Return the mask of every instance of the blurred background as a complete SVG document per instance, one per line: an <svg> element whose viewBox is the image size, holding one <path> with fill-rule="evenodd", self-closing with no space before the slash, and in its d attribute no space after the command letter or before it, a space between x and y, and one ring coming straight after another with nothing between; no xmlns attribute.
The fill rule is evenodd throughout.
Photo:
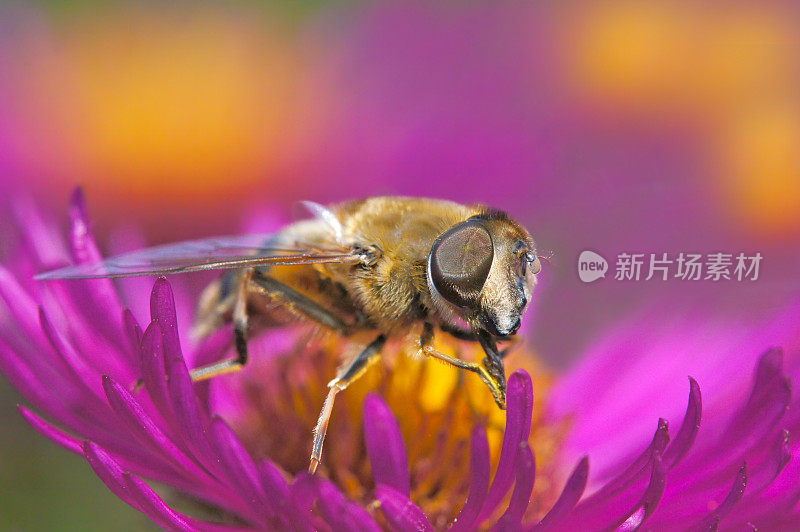
<svg viewBox="0 0 800 532"><path fill-rule="evenodd" d="M0 15L0 256L16 252L12 215L14 201L26 196L63 222L69 193L79 183L85 188L98 236L109 251L121 232L141 231L148 243L237 232L258 213L289 218L293 203L305 199L325 203L366 196L400 194L485 203L509 211L530 229L542 249L553 250L524 333L532 346L556 370L574 362L606 331L639 312L657 312L668 320L690 308L722 316L767 316L800 290L800 31L800 8L792 2L536 3L508 2L372 3L313 0L293 3L235 1L225 3L1 2ZM116 500L81 461L33 433L14 411L17 397L4 380L0 389L0 530L137 530L149 526L135 512ZM762 253L761 273L756 282L614 281L612 276L589 285L578 281L575 262L583 249L596 250L612 262L618 253Z"/></svg>

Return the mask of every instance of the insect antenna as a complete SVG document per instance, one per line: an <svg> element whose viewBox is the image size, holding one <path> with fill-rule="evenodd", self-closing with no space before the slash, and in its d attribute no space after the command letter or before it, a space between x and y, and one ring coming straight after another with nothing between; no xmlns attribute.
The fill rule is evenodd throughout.
<svg viewBox="0 0 800 532"><path fill-rule="evenodd" d="M551 250L546 250L537 253L537 257L541 260L545 261L552 266L556 265L554 261L555 252Z"/></svg>

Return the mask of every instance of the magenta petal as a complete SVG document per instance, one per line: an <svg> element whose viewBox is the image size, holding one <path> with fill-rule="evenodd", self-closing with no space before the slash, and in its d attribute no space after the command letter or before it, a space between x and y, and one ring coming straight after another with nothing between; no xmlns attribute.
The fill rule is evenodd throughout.
<svg viewBox="0 0 800 532"><path fill-rule="evenodd" d="M38 305L23 288L12 274L0 264L0 299L4 300L6 304L5 309L10 313L10 317L16 322L15 328L22 329L16 333L21 335L27 344L32 343L36 346L46 347L40 328ZM8 319L4 315L3 322Z"/></svg>
<svg viewBox="0 0 800 532"><path fill-rule="evenodd" d="M16 224L22 231L27 243L35 253L38 265L44 270L61 267L67 264L69 260L68 254L51 219L45 220L30 197L16 197L11 204L16 220Z"/></svg>
<svg viewBox="0 0 800 532"><path fill-rule="evenodd" d="M560 526L567 529L585 525L590 530L621 526L626 520L637 514L637 510L642 510L637 516L643 520L646 516L646 509L642 503L658 484L658 477L663 475L663 465L661 457L669 439L667 422L661 419L652 441L643 455L646 459L644 463L640 463L641 458L634 460L632 466L593 494L579 503ZM660 464L657 468L653 464L657 460Z"/></svg>
<svg viewBox="0 0 800 532"><path fill-rule="evenodd" d="M366 398L364 402L364 432L367 450L376 484L388 486L407 496L410 494L410 479L407 454L398 422L389 408L378 395L371 393Z"/></svg>
<svg viewBox="0 0 800 532"><path fill-rule="evenodd" d="M59 423L76 433L82 433L85 437L90 431L93 435L108 434L104 427L98 427L96 423L97 419L88 415L97 413L95 409L86 404L80 406L86 410L78 411L72 407L84 396L69 383L64 382L63 375L58 374L54 369L46 365L46 360L21 359L19 354L13 348L6 346L0 337L0 366L4 374L20 393L38 409L52 419L57 419ZM36 368L29 367L27 363L36 364Z"/></svg>
<svg viewBox="0 0 800 532"><path fill-rule="evenodd" d="M775 442L762 463L754 473L751 472L748 482L750 488L747 493L757 495L767 489L783 471L792 459L792 455L789 443L789 432L783 429L778 435Z"/></svg>
<svg viewBox="0 0 800 532"><path fill-rule="evenodd" d="M202 478L206 477L206 473L190 459L162 432L140 404L130 393L127 389L108 376L103 376L103 387L110 405L114 411L134 436L154 453L167 459L184 470L184 474L188 473Z"/></svg>
<svg viewBox="0 0 800 532"><path fill-rule="evenodd" d="M407 496L388 486L384 485L379 485L376 490L376 498L380 503L380 509L391 525L393 530L404 532L417 532L434 531L433 527L423 511L410 500Z"/></svg>
<svg viewBox="0 0 800 532"><path fill-rule="evenodd" d="M717 526L720 522L736 505L741 499L745 492L747 484L747 469L745 464L739 470L730 491L725 499L717 508L704 518L698 527L699 530L705 530L712 529Z"/></svg>
<svg viewBox="0 0 800 532"><path fill-rule="evenodd" d="M97 262L103 259L92 234L90 221L84 195L82 190L79 186L72 194L69 211L71 222L71 241L73 254L77 263ZM104 318L104 324L112 326L107 328L107 332L114 333L114 328L117 324L113 322L118 318L117 309L121 308L121 302L113 284L110 279L96 279L82 283L86 288L86 293L97 306L95 315Z"/></svg>
<svg viewBox="0 0 800 532"><path fill-rule="evenodd" d="M133 349L138 350L141 340L143 331L130 309L126 308L123 311L123 321L130 345Z"/></svg>
<svg viewBox="0 0 800 532"><path fill-rule="evenodd" d="M76 352L74 348L52 325L43 309L40 306L40 319L41 327L52 348L70 370L75 380L84 384L92 379L96 379L97 372L93 370L88 366L83 358ZM92 395L94 395L93 391L87 386L84 388Z"/></svg>
<svg viewBox="0 0 800 532"><path fill-rule="evenodd" d="M166 349L168 343L176 344L165 338L164 362L166 367L168 395L176 423L182 438L196 454L206 467L215 472L217 469L215 456L208 441L207 433L209 420L206 411L202 409L197 397L191 378L180 351L174 351Z"/></svg>
<svg viewBox="0 0 800 532"><path fill-rule="evenodd" d="M333 531L342 532L378 532L382 529L369 514L356 504L349 502L333 483L325 479L319 478L316 483L319 507L327 523Z"/></svg>
<svg viewBox="0 0 800 532"><path fill-rule="evenodd" d="M97 475L115 495L135 508L141 510L141 508L128 491L128 489L124 481L122 467L104 450L101 447L90 441L86 441L83 445L84 455L90 466Z"/></svg>
<svg viewBox="0 0 800 532"><path fill-rule="evenodd" d="M625 471L607 483L598 491L589 497L594 502L601 501L625 489L637 478L644 474L649 473L650 469L648 465L652 459L654 453L662 455L669 442L669 437L668 424L666 420L660 418L657 429L649 446Z"/></svg>
<svg viewBox="0 0 800 532"><path fill-rule="evenodd" d="M513 532L521 529L523 516L530 503L532 493L535 479L535 457L529 446L525 445L520 451L518 455L518 462L516 470L516 478L515 487L510 500L508 508L498 521L494 529L500 531L508 531Z"/></svg>
<svg viewBox="0 0 800 532"><path fill-rule="evenodd" d="M290 486L290 492L295 502L303 511L310 512L317 496L314 477L303 471L296 475L294 482Z"/></svg>
<svg viewBox="0 0 800 532"><path fill-rule="evenodd" d="M209 469L216 471L216 461L210 447L206 436L208 421L206 412L201 408L188 370L184 361L178 337L174 301L169 283L164 278L159 278L154 285L151 298L151 309L153 321L148 328L160 332L163 351L163 362L166 374L166 385L168 401L172 408L181 436Z"/></svg>
<svg viewBox="0 0 800 532"><path fill-rule="evenodd" d="M186 516L181 515L170 508L149 486L129 472L124 472L122 475L124 486L139 508L159 525L166 529L193 532L198 530L189 520Z"/></svg>
<svg viewBox="0 0 800 532"><path fill-rule="evenodd" d="M100 447L89 441L83 443L84 454L91 467L112 492L124 501L147 515L162 527L171 530L199 530L192 523L191 519L176 512L167 506L163 501L149 486L129 472L124 471L116 461ZM221 526L211 523L204 523L202 529L213 531L228 531L241 530L234 527Z"/></svg>
<svg viewBox="0 0 800 532"><path fill-rule="evenodd" d="M292 498L296 505L300 508L304 515L311 515L310 519L313 529L320 532L324 532L330 529L329 525L323 520L311 514L313 506L317 498L316 479L305 471L302 471L296 475L294 482L289 487Z"/></svg>
<svg viewBox="0 0 800 532"><path fill-rule="evenodd" d="M17 405L18 410L25 420L38 432L62 447L76 454L83 454L83 449L82 444L79 440L54 426L33 412L22 405Z"/></svg>
<svg viewBox="0 0 800 532"><path fill-rule="evenodd" d="M760 359L757 367L753 385L747 401L732 418L725 429L712 444L682 461L681 467L674 470L681 473L681 477L691 474L692 483L700 488L699 499L706 497L702 492L704 485L718 486L733 474L738 468L737 464L748 462L755 466L753 470L758 474L760 462L779 432L783 428L782 424L791 400L791 383L783 372L783 352L779 349L770 349ZM709 461L709 457L723 457ZM685 493L685 487L680 490ZM702 505L702 500L696 501Z"/></svg>
<svg viewBox="0 0 800 532"><path fill-rule="evenodd" d="M733 526L738 523L745 522L750 522L757 526L759 530L800 530L800 512L797 507L800 502L800 486L797 481L800 477L800 463L793 458L774 484L760 494L753 493L749 487L753 484L749 478L747 494L726 519L726 525Z"/></svg>
<svg viewBox="0 0 800 532"><path fill-rule="evenodd" d="M459 513L450 529L451 532L459 532L471 528L484 502L489 487L490 465L490 454L487 434L483 427L478 426L473 429L470 460L471 468L471 478L469 491L465 505Z"/></svg>
<svg viewBox="0 0 800 532"><path fill-rule="evenodd" d="M130 359L133 363L134 367L138 367L138 354L143 332L132 312L126 308L123 312L123 324L130 352Z"/></svg>
<svg viewBox="0 0 800 532"><path fill-rule="evenodd" d="M310 514L301 510L292 496L289 487L277 466L267 460L261 462L259 469L261 481L267 497L273 501L279 514L285 516L292 526L295 531L311 531L312 529L309 520Z"/></svg>
<svg viewBox="0 0 800 532"><path fill-rule="evenodd" d="M558 524L575 506L583 494L587 483L589 470L589 461L588 457L583 457L575 468L567 481L563 490L557 501L535 528L537 530L545 530Z"/></svg>
<svg viewBox="0 0 800 532"><path fill-rule="evenodd" d="M235 434L223 420L217 417L212 420L209 433L215 449L225 473L233 482L240 491L242 497L248 500L251 508L255 509L264 522L270 521L278 509L274 501L266 496L262 486L259 472L252 458L242 445Z"/></svg>
<svg viewBox="0 0 800 532"><path fill-rule="evenodd" d="M382 529L371 515L362 507L356 503L348 503L347 510L351 515L353 520L357 525L355 530L359 532L381 532Z"/></svg>
<svg viewBox="0 0 800 532"><path fill-rule="evenodd" d="M159 322L164 341L164 348L166 353L181 353L181 348L178 333L176 309L172 289L168 281L163 277L159 277L154 284L151 296L151 320Z"/></svg>
<svg viewBox="0 0 800 532"><path fill-rule="evenodd" d="M355 531L359 524L354 520L347 510L347 502L345 498L334 484L325 479L318 479L316 484L318 497L318 504L324 518L331 527L333 531L340 532L346 532Z"/></svg>
<svg viewBox="0 0 800 532"><path fill-rule="evenodd" d="M77 187L72 193L69 204L69 212L71 223L71 241L73 245L73 251L78 262L92 262L102 259L94 244L94 242L86 240L91 231L89 217L85 199L85 195L81 187Z"/></svg>
<svg viewBox="0 0 800 532"><path fill-rule="evenodd" d="M682 424L676 437L666 450L663 459L668 470L673 468L683 457L689 450L695 442L700 426L702 414L702 400L699 386L693 377L689 377L690 385L690 393L686 413Z"/></svg>
<svg viewBox="0 0 800 532"><path fill-rule="evenodd" d="M635 530L642 526L652 515L658 506L664 494L666 478L666 468L660 456L656 454L653 459L652 471L650 482L642 498L618 527L622 530Z"/></svg>
<svg viewBox="0 0 800 532"><path fill-rule="evenodd" d="M783 373L783 352L779 349L769 349L759 360L752 390L747 402L737 415L731 420L725 440L726 446L732 447L736 441L747 442L753 434L761 431L763 427L771 425L784 414L789 402L791 394L791 385Z"/></svg>
<svg viewBox="0 0 800 532"><path fill-rule="evenodd" d="M526 443L529 439L532 416L533 394L531 377L523 370L519 370L513 373L508 381L507 392L507 406L506 425L499 462L495 476L477 521L483 521L491 515L510 488L514 477L514 468L517 462L517 455L522 445Z"/></svg>
<svg viewBox="0 0 800 532"><path fill-rule="evenodd" d="M162 336L158 322L151 322L142 335L140 351L140 358L142 373L142 380L151 400L161 414L166 419L170 419L173 415L168 396Z"/></svg>
<svg viewBox="0 0 800 532"><path fill-rule="evenodd" d="M261 481L266 490L267 496L277 501L282 505L291 497L288 485L277 466L267 460L261 462L259 469Z"/></svg>

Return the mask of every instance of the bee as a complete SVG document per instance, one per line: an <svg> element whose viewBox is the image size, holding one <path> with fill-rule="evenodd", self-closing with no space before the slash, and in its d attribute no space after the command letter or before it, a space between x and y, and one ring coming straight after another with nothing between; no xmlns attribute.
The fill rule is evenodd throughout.
<svg viewBox="0 0 800 532"><path fill-rule="evenodd" d="M404 337L417 326L421 354L477 374L490 390L498 406L504 410L506 401L505 352L496 343L513 341L531 297L542 262L529 232L504 212L479 205L469 206L442 200L402 197L377 197L324 207L310 202L303 202L314 216L289 225L275 234L220 237L175 243L135 251L92 264L82 264L39 275L37 279L79 279L155 275L219 269L230 269L201 294L196 329L204 335L232 322L236 357L191 370L192 380L199 381L240 370L248 361L247 337L258 331L285 325L287 320L300 318L343 337L369 332L374 339L355 356L345 362L331 382L314 433L309 470L313 473L322 460L323 444L336 395L357 379L379 358L388 339ZM433 340L437 332L479 343L486 355L480 363L462 360L434 349Z"/></svg>

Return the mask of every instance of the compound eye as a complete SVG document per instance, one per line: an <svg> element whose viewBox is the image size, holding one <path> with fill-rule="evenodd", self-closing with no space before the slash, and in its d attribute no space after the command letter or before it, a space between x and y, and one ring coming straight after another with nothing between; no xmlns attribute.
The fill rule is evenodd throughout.
<svg viewBox="0 0 800 532"><path fill-rule="evenodd" d="M493 244L490 234L479 222L467 221L454 226L439 237L433 246L430 259L430 272L432 284L439 294L452 304L461 307L474 307L478 305L480 293L491 269L494 253Z"/></svg>

